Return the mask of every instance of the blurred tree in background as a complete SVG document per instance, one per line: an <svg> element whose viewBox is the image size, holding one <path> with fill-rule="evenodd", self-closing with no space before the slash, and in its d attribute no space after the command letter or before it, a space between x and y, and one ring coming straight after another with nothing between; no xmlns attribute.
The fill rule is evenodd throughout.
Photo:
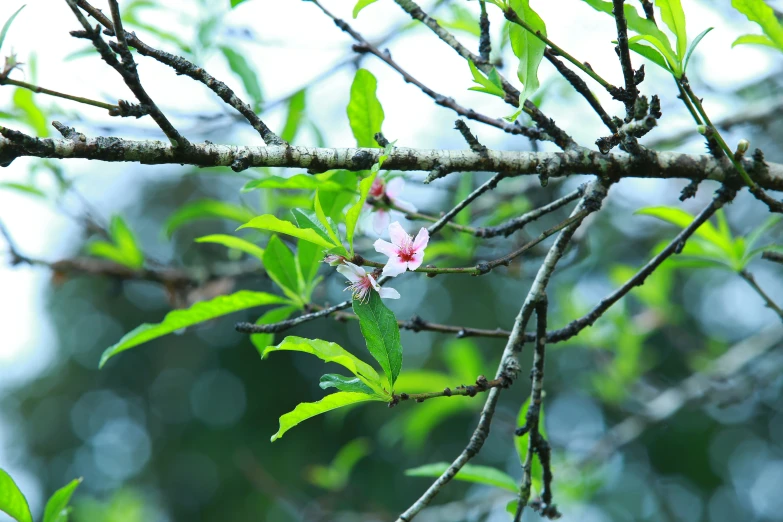
<svg viewBox="0 0 783 522"><path fill-rule="evenodd" d="M5 262L0 269L0 517L39 521L260 520L421 521L574 520L783 520L783 357L782 192L781 5L754 0L732 2L563 0L557 2L440 0L419 6L409 0L330 2L191 1L30 2L0 4L0 52L5 60L0 84L0 229ZM412 237L424 225L430 236L418 273L401 273L387 284L374 243L397 220ZM373 288L359 301L344 293L346 261L361 266L402 297L382 300ZM296 406L336 395L364 401L307 419Z"/></svg>

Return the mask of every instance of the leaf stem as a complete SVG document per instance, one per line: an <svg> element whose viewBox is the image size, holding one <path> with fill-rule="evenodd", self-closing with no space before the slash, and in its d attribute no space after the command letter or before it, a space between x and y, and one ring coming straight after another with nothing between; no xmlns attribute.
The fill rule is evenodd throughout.
<svg viewBox="0 0 783 522"><path fill-rule="evenodd" d="M24 82L8 78L4 78L0 77L0 85L11 85L26 89L36 93L46 94L52 96L61 98L96 107L108 110L111 116L119 115L121 108L117 105L106 103L90 99L67 94L56 91L39 86Z"/></svg>

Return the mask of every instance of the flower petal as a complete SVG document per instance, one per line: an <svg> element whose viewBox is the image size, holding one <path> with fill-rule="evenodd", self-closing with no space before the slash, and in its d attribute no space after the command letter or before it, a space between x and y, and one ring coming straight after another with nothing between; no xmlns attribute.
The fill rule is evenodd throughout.
<svg viewBox="0 0 783 522"><path fill-rule="evenodd" d="M360 281L366 274L364 269L348 261L345 262L335 269L353 283Z"/></svg>
<svg viewBox="0 0 783 522"><path fill-rule="evenodd" d="M391 202L398 208L402 211L409 213L416 212L417 208L413 204L406 201L395 198L390 198Z"/></svg>
<svg viewBox="0 0 783 522"><path fill-rule="evenodd" d="M427 245L429 240L429 233L426 228L421 228L413 242L413 247L416 252L422 251L422 254L424 249Z"/></svg>
<svg viewBox="0 0 783 522"><path fill-rule="evenodd" d="M397 257L398 254L397 249L394 245L382 239L375 240L374 246L376 251L389 257Z"/></svg>
<svg viewBox="0 0 783 522"><path fill-rule="evenodd" d="M383 269L383 275L386 276L394 277L406 271L408 263L406 262L400 261L398 257L394 256L389 258L389 260Z"/></svg>
<svg viewBox="0 0 783 522"><path fill-rule="evenodd" d="M400 295L398 291L392 288L387 288L383 287L385 288L380 288L379 293L380 298L394 299L399 299Z"/></svg>
<svg viewBox="0 0 783 522"><path fill-rule="evenodd" d="M407 234L398 221L395 221L389 225L389 232L391 240L394 245L398 247L404 246L406 242L410 240L410 236Z"/></svg>
<svg viewBox="0 0 783 522"><path fill-rule="evenodd" d="M389 214L386 210L380 209L373 214L373 228L376 234L381 235L388 225L390 220Z"/></svg>
<svg viewBox="0 0 783 522"><path fill-rule="evenodd" d="M370 284L374 290L379 292L380 293L381 288L380 286L375 279L371 274L368 274L367 277L370 283Z"/></svg>
<svg viewBox="0 0 783 522"><path fill-rule="evenodd" d="M420 267L423 261L424 255L424 251L416 251L412 256L410 261L407 262L407 266L408 270L413 271Z"/></svg>
<svg viewBox="0 0 783 522"><path fill-rule="evenodd" d="M390 199L394 198L402 192L404 187L404 181L402 177L394 177L387 183L385 189L385 193Z"/></svg>

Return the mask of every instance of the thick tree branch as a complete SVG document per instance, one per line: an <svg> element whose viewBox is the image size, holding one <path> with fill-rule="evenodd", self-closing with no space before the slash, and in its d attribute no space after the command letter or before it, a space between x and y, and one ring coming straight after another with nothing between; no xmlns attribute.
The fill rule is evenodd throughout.
<svg viewBox="0 0 783 522"><path fill-rule="evenodd" d="M251 167L294 167L316 172L338 169L356 171L369 169L384 151L377 148L327 148L270 146L266 147L221 145L210 143L193 144L189 151L180 151L160 141L138 141L112 137L97 137L81 142L59 139L37 139L4 127L0 127L0 159L7 161L24 156L54 158L78 158L117 162L136 162L146 164L188 164L201 167L230 166L238 170ZM733 184L739 181L732 164L705 155L647 151L644 157L633 158L623 154L604 155L587 149L574 149L564 152L529 152L488 150L484 156L469 150L436 150L395 147L384 164L384 168L403 171L431 171L437 167L447 172L475 171L506 172L508 176L535 175L557 178L577 174L594 174L616 181L623 178L706 179ZM768 190L783 191L783 165L744 158L743 163L747 171L758 185Z"/></svg>

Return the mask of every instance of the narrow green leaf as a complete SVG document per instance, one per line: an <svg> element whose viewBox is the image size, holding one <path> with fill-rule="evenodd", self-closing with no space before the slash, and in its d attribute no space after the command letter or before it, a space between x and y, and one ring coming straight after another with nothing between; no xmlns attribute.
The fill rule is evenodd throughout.
<svg viewBox="0 0 783 522"><path fill-rule="evenodd" d="M652 44L665 58L669 67L667 68L672 72L675 77L680 78L682 75L681 63L674 54L666 48L658 38L650 35L638 35L629 38L629 46L640 41L646 41Z"/></svg>
<svg viewBox="0 0 783 522"><path fill-rule="evenodd" d="M209 219L225 219L241 223L245 223L253 219L256 214L244 207L236 204L215 200L205 199L188 203L176 210L167 220L165 225L166 233L170 238L175 231L183 225L196 220Z"/></svg>
<svg viewBox="0 0 783 522"><path fill-rule="evenodd" d="M294 410L280 417L279 422L279 430L271 438L272 442L280 438L289 430L305 420L315 416L344 406L370 401L380 401L385 400L381 397L362 393L346 392L338 392L327 396L315 403L302 403L296 406Z"/></svg>
<svg viewBox="0 0 783 522"><path fill-rule="evenodd" d="M312 230L320 236L325 241L332 244L332 248L339 248L343 250L339 238L335 235L337 242L334 244L331 236L335 233L327 229L328 221L326 226L322 223L314 211L306 210L296 208L291 211L297 225L301 229L305 229Z"/></svg>
<svg viewBox="0 0 783 522"><path fill-rule="evenodd" d="M778 49L783 50L783 26L777 18L774 11L767 3L762 0L732 0L732 6L747 17L750 21L758 24L764 33L775 45Z"/></svg>
<svg viewBox="0 0 783 522"><path fill-rule="evenodd" d="M768 36L762 35L747 34L739 37L732 43L732 48L738 45L760 45L773 48L774 49L778 49L778 47Z"/></svg>
<svg viewBox="0 0 783 522"><path fill-rule="evenodd" d="M299 308L292 306L286 306L272 309L266 312L254 323L258 325L265 324L271 324L287 320L293 312ZM263 356L264 350L274 342L275 333L250 334L250 340L257 350L259 354Z"/></svg>
<svg viewBox="0 0 783 522"><path fill-rule="evenodd" d="M468 60L469 67L475 84L476 82L479 86L470 87L468 90L483 92L503 98L505 98L505 91L488 78L483 76L472 61ZM491 71L496 72L494 68Z"/></svg>
<svg viewBox="0 0 783 522"><path fill-rule="evenodd" d="M324 257L323 249L317 245L304 241L299 241L297 245L297 263L298 273L300 277L300 289L302 297L305 302L309 302L313 287L320 280L317 276L320 265Z"/></svg>
<svg viewBox="0 0 783 522"><path fill-rule="evenodd" d="M234 236L223 234L213 234L194 239L196 243L213 243L220 244L229 248L241 251L255 257L259 260L263 262L264 249L244 239Z"/></svg>
<svg viewBox="0 0 783 522"><path fill-rule="evenodd" d="M540 84L538 79L537 72L547 45L533 34L517 24L512 24L509 33L512 49L519 62L517 74L524 87L520 97L520 106L537 90ZM517 13L518 17L535 30L546 36L546 25L539 15L530 7L529 0L510 0L509 5Z"/></svg>
<svg viewBox="0 0 783 522"><path fill-rule="evenodd" d="M230 295L220 296L208 301L197 302L188 309L170 311L160 323L144 323L124 336L115 344L105 350L101 358L100 368L112 357L119 353L165 335L190 326L244 309L273 304L286 304L290 302L283 297L267 293L242 290Z"/></svg>
<svg viewBox="0 0 783 522"><path fill-rule="evenodd" d="M492 467L477 465L465 464L454 477L454 479L463 481L483 484L492 486L507 490L517 494L519 489L514 479L504 472ZM406 470L405 473L408 476L421 477L439 477L449 468L450 463L442 462L424 465L419 467Z"/></svg>
<svg viewBox="0 0 783 522"><path fill-rule="evenodd" d="M254 103L254 110L258 111L263 101L263 97L260 84L257 75L255 71L242 54L227 46L220 46L220 49L225 57L232 72L238 76L242 83L248 95Z"/></svg>
<svg viewBox="0 0 783 522"><path fill-rule="evenodd" d="M33 522L29 507L26 499L9 474L0 468L0 511L5 512L18 522Z"/></svg>
<svg viewBox="0 0 783 522"><path fill-rule="evenodd" d="M329 220L325 214L320 202L320 195L318 190L316 190L314 201L314 208L316 216L319 221L323 226L332 242L337 245L341 244L341 241L337 234L330 223Z"/></svg>
<svg viewBox="0 0 783 522"><path fill-rule="evenodd" d="M443 27L453 31L461 31L476 37L480 37L480 29L477 17L475 16L473 12L459 4L451 3L447 6L452 16L452 19L444 18L439 18L438 23Z"/></svg>
<svg viewBox="0 0 783 522"><path fill-rule="evenodd" d="M288 103L288 111L285 124L280 137L287 142L292 143L296 136L301 126L301 122L305 114L306 102L306 90L302 89L294 94L290 99Z"/></svg>
<svg viewBox="0 0 783 522"><path fill-rule="evenodd" d="M36 103L33 92L27 89L21 88L14 89L13 99L14 105L21 110L24 115L21 119L34 130L38 137L48 137L50 134L50 128L46 114L40 108Z"/></svg>
<svg viewBox="0 0 783 522"><path fill-rule="evenodd" d="M715 28L710 27L700 33L693 41L688 49L687 53L686 53L683 65L683 73L687 72L687 67L691 56L693 52L702 39L712 30Z"/></svg>
<svg viewBox="0 0 783 522"><path fill-rule="evenodd" d="M655 2L660 10L662 19L669 29L675 34L677 41L677 56L682 61L685 56L687 45L686 18L680 0L656 0Z"/></svg>
<svg viewBox="0 0 783 522"><path fill-rule="evenodd" d="M362 459L370 454L370 444L368 440L364 438L358 438L346 444L338 451L329 467L321 466L314 466L309 470L308 477L311 482L320 487L333 491L339 491L345 488L350 477L351 472L356 464Z"/></svg>
<svg viewBox="0 0 783 522"><path fill-rule="evenodd" d="M281 220L273 215L268 214L256 217L237 229L252 228L281 233L293 236L329 249L334 248L339 245L335 245L328 240L324 238L315 231L311 229L300 229L290 222Z"/></svg>
<svg viewBox="0 0 783 522"><path fill-rule="evenodd" d="M264 252L263 259L264 266L268 275L281 289L290 298L295 301L300 301L299 292L298 276L296 266L296 261L294 255L287 245L282 242L277 235L272 235L268 243Z"/></svg>
<svg viewBox="0 0 783 522"><path fill-rule="evenodd" d="M352 16L355 20L359 13L366 7L376 2L378 0L358 0L353 10Z"/></svg>
<svg viewBox="0 0 783 522"><path fill-rule="evenodd" d="M7 189L42 198L47 198L46 193L36 187L32 185L10 182L0 182L0 189Z"/></svg>
<svg viewBox="0 0 783 522"><path fill-rule="evenodd" d="M276 346L268 346L262 354L262 358L267 357L269 353L276 351L295 351L313 354L327 363L332 362L342 365L350 371L378 394L390 398L389 393L384 391L379 374L371 366L358 358L337 344L317 339L309 339L293 336L289 336Z"/></svg>
<svg viewBox="0 0 783 522"><path fill-rule="evenodd" d="M747 249L753 249L764 234L768 231L782 222L783 222L783 216L777 215L770 217L762 224L751 232L747 237Z"/></svg>
<svg viewBox="0 0 783 522"><path fill-rule="evenodd" d="M56 491L47 502L44 512L43 522L68 522L69 509L68 505L75 490L82 481L82 477L73 480L68 484Z"/></svg>
<svg viewBox="0 0 783 522"><path fill-rule="evenodd" d="M629 49L652 61L654 63L667 71L672 72L671 68L662 54L657 49L637 42L638 43L629 43Z"/></svg>
<svg viewBox="0 0 783 522"><path fill-rule="evenodd" d="M364 179L359 183L359 190L360 194L358 199L354 205L347 211L345 220L346 226L346 237L349 247L351 255L354 253L353 244L356 226L358 222L359 216L363 209L368 195L377 174L373 173Z"/></svg>
<svg viewBox="0 0 783 522"><path fill-rule="evenodd" d="M23 5L17 10L13 13L5 23L0 31L0 48L1 50L7 33L11 25L16 17L27 4Z"/></svg>
<svg viewBox="0 0 783 522"><path fill-rule="evenodd" d="M128 266L138 269L142 267L144 262L144 256L133 233L125 221L118 215L114 215L110 222L109 233L114 243L123 255Z"/></svg>
<svg viewBox="0 0 783 522"><path fill-rule="evenodd" d="M236 7L246 1L247 0L230 0L231 5L232 9Z"/></svg>
<svg viewBox="0 0 783 522"><path fill-rule="evenodd" d="M384 120L384 111L376 96L377 80L367 69L359 69L356 74L351 87L349 103L347 107L347 113L352 131L359 147L379 147L374 138L376 133L381 132L381 127Z"/></svg>
<svg viewBox="0 0 783 522"><path fill-rule="evenodd" d="M319 386L323 389L334 387L341 391L371 394L376 393L357 377L350 378L337 374L325 374L320 378Z"/></svg>
<svg viewBox="0 0 783 522"><path fill-rule="evenodd" d="M104 258L132 269L136 268L128 263L123 252L114 244L104 241L94 241L86 245L85 250L88 255Z"/></svg>
<svg viewBox="0 0 783 522"><path fill-rule="evenodd" d="M542 475L542 469L538 459L535 455L531 464L531 480L533 488L537 491L541 491ZM523 466L527 456L529 434L514 437L514 442L520 462ZM526 416L530 401L529 396L520 409L517 418L517 426L520 427L526 425ZM544 420L544 409L542 404L539 415L539 431L545 439L547 437Z"/></svg>
<svg viewBox="0 0 783 522"><path fill-rule="evenodd" d="M683 210L675 207L649 207L640 209L634 213L638 214L652 216L675 225L681 228L686 228L693 221L694 216ZM732 247L729 241L728 242L708 220L696 230L695 235L701 237L720 248L728 255Z"/></svg>
<svg viewBox="0 0 783 522"><path fill-rule="evenodd" d="M257 189L281 189L304 190L310 190L319 189L323 191L335 191L346 190L343 186L338 183L331 181L322 174L313 175L303 174L299 174L286 178L275 176L269 176L259 179L249 181L240 191L247 192Z"/></svg>
<svg viewBox="0 0 783 522"><path fill-rule="evenodd" d="M654 22L639 14L635 7L627 1L624 6L624 13L627 23L629 29L639 34L646 35L651 35L660 41L670 54L675 55L667 35L657 27ZM604 0L582 0L586 3L597 10L613 16L613 2Z"/></svg>
<svg viewBox="0 0 783 522"><path fill-rule="evenodd" d="M353 310L359 318L361 330L366 342L367 348L371 354L379 363L383 369L392 391L402 366L402 349L398 324L394 313L384 305L380 296L377 292L371 291L365 302L353 300Z"/></svg>

